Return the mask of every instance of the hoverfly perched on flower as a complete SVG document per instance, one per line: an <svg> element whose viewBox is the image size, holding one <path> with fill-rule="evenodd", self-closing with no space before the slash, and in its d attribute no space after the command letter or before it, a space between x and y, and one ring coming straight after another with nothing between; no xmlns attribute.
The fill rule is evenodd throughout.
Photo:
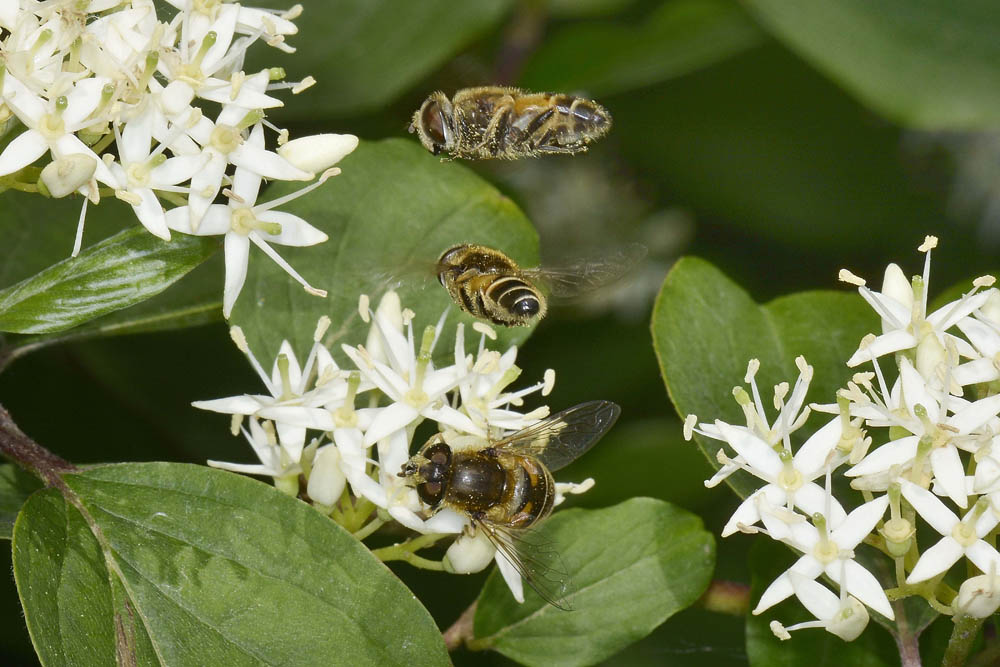
<svg viewBox="0 0 1000 667"><path fill-rule="evenodd" d="M436 270L439 282L445 287L455 303L464 311L474 316L502 326L528 326L544 316L547 310L547 293L558 297L569 298L610 283L621 277L645 255L647 248L638 244L628 245L614 254L564 267L521 268L516 262L499 250L476 244L460 244L445 250L438 260Z"/></svg>
<svg viewBox="0 0 1000 667"><path fill-rule="evenodd" d="M479 159L513 159L550 154L572 154L586 151L589 143L605 135L611 128L611 115L594 101L566 94L550 93L533 93L515 88L494 86L460 89L450 100L443 92L436 92L429 96L413 116L409 131L416 132L423 146L436 155L444 151L454 158Z"/></svg>
<svg viewBox="0 0 1000 667"><path fill-rule="evenodd" d="M551 514L555 499L555 483L551 472L567 465L591 448L614 424L620 413L619 405L599 400L576 405L498 440L486 440L479 449L452 447L441 434L434 435L402 468L398 475L407 479L433 514L447 507L470 518L474 531L482 531L497 550L546 601L561 608L566 586L565 574L556 568L557 552L530 537L530 529Z"/></svg>

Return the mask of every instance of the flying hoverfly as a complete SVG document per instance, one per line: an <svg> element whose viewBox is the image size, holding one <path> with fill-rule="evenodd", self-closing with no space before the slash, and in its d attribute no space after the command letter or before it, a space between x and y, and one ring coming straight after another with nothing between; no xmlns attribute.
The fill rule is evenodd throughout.
<svg viewBox="0 0 1000 667"><path fill-rule="evenodd" d="M560 569L558 552L536 537L531 529L551 514L555 498L555 483L551 473L567 465L591 448L614 424L620 413L619 406L609 401L597 400L576 405L498 440L486 440L482 449L453 449L440 433L434 436L397 473L415 487L419 497L434 513L447 507L469 517L475 530L483 532L499 552L546 601L560 608L568 608L562 601L566 590L566 575Z"/></svg>
<svg viewBox="0 0 1000 667"><path fill-rule="evenodd" d="M459 244L444 251L438 260L435 270L439 281L460 308L471 315L501 326L527 326L542 318L547 311L547 295L563 298L570 298L611 283L621 277L645 256L646 248L638 244L631 244L611 255L565 267L522 268L513 260L501 251L478 244Z"/></svg>
<svg viewBox="0 0 1000 667"><path fill-rule="evenodd" d="M479 159L513 159L550 154L572 154L586 151L589 143L603 136L610 130L612 122L610 113L594 101L572 95L555 93L534 93L515 88L495 86L486 86L458 90L450 100L442 91L431 94L415 113L408 129L410 133L416 132L423 146L436 155L444 151L454 158Z"/></svg>

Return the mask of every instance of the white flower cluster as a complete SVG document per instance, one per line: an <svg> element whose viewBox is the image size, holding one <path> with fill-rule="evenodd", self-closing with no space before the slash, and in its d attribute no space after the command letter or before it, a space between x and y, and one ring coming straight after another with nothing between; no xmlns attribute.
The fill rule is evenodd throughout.
<svg viewBox="0 0 1000 667"><path fill-rule="evenodd" d="M363 523L374 510L377 516L354 532L361 538L391 519L421 534L462 533L445 555L445 568L463 574L484 569L494 557L516 599L523 601L522 581L515 567L479 532L471 532L469 516L446 508L430 516L413 487L398 475L410 455L415 428L426 419L435 421L450 445L476 447L545 418L550 410L544 406L527 413L516 412L524 397L537 391L546 396L551 391L555 374L546 372L544 381L517 391L507 390L522 372L515 364L517 349L512 347L502 354L486 348L486 340L496 334L480 322L472 326L481 332L477 355L466 354L463 323L457 324L453 364L438 368L431 358L444 326L444 315L416 337L413 326L414 312L402 308L397 293L389 291L372 314L365 296L360 301L361 316L372 325L365 345L340 346L354 368L340 368L322 342L331 321L322 317L314 335L314 344L304 364L300 365L288 341L283 342L269 375L249 349L239 327L232 327L232 335L266 386L268 395L246 395L194 403L195 407L233 415L232 432L242 432L261 462L254 465L209 461L209 465L236 472L273 477L277 487L292 495L302 495L336 519L358 512ZM557 484L557 504L565 494L586 491L594 482L590 479L580 484Z"/></svg>
<svg viewBox="0 0 1000 667"><path fill-rule="evenodd" d="M1000 321L1000 295L989 276L975 280L971 290L929 314L927 304L931 252L938 240L929 236L919 248L925 255L923 274L908 280L897 264L887 266L881 292L874 292L852 273L842 270L840 279L853 284L882 319L882 335L867 335L846 364L851 367L870 365L872 369L856 373L832 404L804 406L813 370L801 356L795 360L801 373L790 393L787 382L775 386L773 403L778 415L770 421L754 378L760 363L752 359L745 379L752 394L737 386L733 394L746 415L746 426L719 422L698 424L694 414L684 424L687 439L695 432L729 445L716 453L722 468L705 484L712 487L739 469L766 483L743 501L723 530L723 537L737 532L762 533L795 549L802 556L764 591L754 611L757 615L793 594L817 620L786 628L774 620L770 628L784 640L790 630L818 626L849 641L861 634L869 620L868 609L894 620L890 600L918 594L941 613L982 618L995 612L1000 604L1000 555L995 546L1000 513ZM861 541L873 546L889 558L887 571L895 572L895 585L887 588L854 554ZM941 579L962 558L984 574L966 579L957 592ZM793 451L791 435L805 424L811 411L834 415ZM833 493L833 475L843 475L860 495L849 513ZM815 580L823 574L839 588L839 596ZM937 532L917 535L917 516Z"/></svg>
<svg viewBox="0 0 1000 667"><path fill-rule="evenodd" d="M273 251L269 243L306 247L326 240L326 235L296 216L271 210L314 187L338 171L328 169L357 146L357 138L350 135L320 135L288 141L288 136L265 120L264 110L283 105L268 93L288 87L296 94L313 83L311 76L299 83L280 82L285 73L278 67L247 74L242 70L246 48L259 40L288 53L285 36L297 33L293 20L302 10L298 5L285 12L244 7L221 0L166 0L177 10L167 21L159 18L152 0L0 0L0 121L7 134L15 135L0 155L0 185L60 197L76 192L85 195L72 254L80 251L88 200L97 205L103 193L128 202L142 226L158 237L169 241L171 230L198 235L225 235L226 269L223 312L228 317L245 280L250 243L257 245L313 294L326 294L313 288ZM311 181L321 171L320 180L290 197L256 205L261 179ZM265 149L265 128L278 132L278 152ZM52 158L40 171L29 166L47 154ZM221 191L228 204L214 204Z"/></svg>

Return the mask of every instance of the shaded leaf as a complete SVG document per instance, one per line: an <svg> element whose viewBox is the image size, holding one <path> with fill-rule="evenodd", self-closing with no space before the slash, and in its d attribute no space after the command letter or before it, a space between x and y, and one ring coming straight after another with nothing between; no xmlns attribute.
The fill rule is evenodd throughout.
<svg viewBox="0 0 1000 667"><path fill-rule="evenodd" d="M35 477L13 464L1 464L0 469L0 539L10 539L17 515L28 496L42 486L41 482Z"/></svg>
<svg viewBox="0 0 1000 667"><path fill-rule="evenodd" d="M283 257L314 286L330 293L326 299L309 295L275 264L254 251L247 281L230 320L243 328L256 355L269 367L282 339L288 338L300 355L308 351L318 318L327 314L333 323L325 341L339 356L341 343L363 344L369 328L358 315L359 294L369 294L375 309L379 295L397 283L403 305L416 312L415 336L419 345L421 327L436 323L443 310L450 308L447 325L435 353L452 356L455 321L466 321L467 341L478 342L479 336L467 328L475 319L460 312L433 275L432 267L443 251L458 243L475 242L503 250L523 266L538 265L538 244L535 230L514 203L463 165L434 157L412 140L388 140L374 143L364 142L340 164L344 172L313 192L283 207L329 234L328 242L308 248L278 248ZM525 340L531 329L515 327L499 330L500 347ZM279 183L267 193L275 198L296 188Z"/></svg>
<svg viewBox="0 0 1000 667"><path fill-rule="evenodd" d="M856 293L808 292L782 297L760 307L749 295L709 263L689 256L678 261L666 278L655 305L652 320L653 343L670 398L680 415L696 414L700 421L720 420L741 425L746 419L732 395L733 386L742 386L750 358L760 359L760 370L756 379L768 406L771 388L783 380L793 384L799 372L793 360L801 354L815 370L806 402L833 403L836 399L835 393L855 372L844 364L865 334L878 329L878 320ZM694 436L713 467L719 468L715 455L721 443ZM743 496L758 487L741 477L729 477L734 489ZM824 416L813 416L811 430L817 428Z"/></svg>
<svg viewBox="0 0 1000 667"><path fill-rule="evenodd" d="M77 510L49 491L22 512L14 533L15 570L35 646L52 646L53 664L108 664L115 661L115 637L124 637L140 659L154 651L161 664L328 664L333 657L344 664L448 664L446 650L432 619L404 586L355 539L311 507L249 478L198 466L158 463L103 466L64 478L101 531L107 561L102 561L97 545ZM87 623L85 648L63 641L69 622ZM84 571L77 585L66 585L69 565ZM111 604L122 619L141 619L141 626L114 620ZM113 584L100 574L103 566L111 568ZM94 618L75 621L83 613Z"/></svg>
<svg viewBox="0 0 1000 667"><path fill-rule="evenodd" d="M538 90L581 91L597 96L624 92L691 72L740 52L760 42L763 35L737 5L717 0L682 0L663 4L634 26L616 24L605 21L571 24L553 33L525 66L520 82L525 88Z"/></svg>
<svg viewBox="0 0 1000 667"><path fill-rule="evenodd" d="M132 227L86 249L74 258L67 258L31 277L0 292L0 330L21 333L44 333L61 331L106 314L140 302L161 292L211 255L219 245L215 240L175 235L172 241L165 242L151 235L143 227Z"/></svg>
<svg viewBox="0 0 1000 667"><path fill-rule="evenodd" d="M676 612L690 605L701 595L710 580L714 564L714 542L697 517L668 503L648 498L635 498L602 510L561 510L543 524L540 533L558 547L574 590L566 599L573 609L568 612L548 604L527 588L524 604L515 602L498 572L492 572L479 598L475 620L476 646L490 648L526 665L586 665L598 662L643 637Z"/></svg>
<svg viewBox="0 0 1000 667"><path fill-rule="evenodd" d="M875 3L859 0L836 0L828 2L797 3L780 0L749 0L746 4L775 35L876 110L904 124L931 129L994 129L1000 117L1000 91L995 84L1000 70L1000 17L992 0L968 0L957 3L950 0L891 0Z"/></svg>
<svg viewBox="0 0 1000 667"><path fill-rule="evenodd" d="M675 201L693 209L697 219L728 225L766 249L810 249L820 261L829 262L831 282L840 266L831 259L839 251L856 262L875 255L881 264L881 251L910 237L916 246L925 233L941 231L946 209L940 194L918 187L900 159L900 130L887 124L874 122L870 113L827 80L774 44L767 44L698 72L636 94L604 100L616 120L611 138L621 143L627 158ZM733 240L719 248L719 255L728 250L734 261L751 264Z"/></svg>

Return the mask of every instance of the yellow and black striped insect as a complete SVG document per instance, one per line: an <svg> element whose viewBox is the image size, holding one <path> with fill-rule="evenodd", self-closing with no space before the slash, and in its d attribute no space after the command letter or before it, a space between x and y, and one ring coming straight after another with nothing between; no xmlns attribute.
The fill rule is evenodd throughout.
<svg viewBox="0 0 1000 667"><path fill-rule="evenodd" d="M551 473L567 465L591 448L614 424L620 413L620 407L610 401L592 401L571 407L499 440L484 441L480 449L454 449L441 434L434 435L397 473L415 487L419 497L434 513L447 507L469 517L475 531L482 531L502 555L542 597L555 606L565 608L561 602L567 590L566 574L561 571L558 553L542 540L532 538L532 528L552 513L555 497L555 483Z"/></svg>
<svg viewBox="0 0 1000 667"><path fill-rule="evenodd" d="M610 113L594 101L572 95L555 93L532 93L516 88L488 86L458 90L450 100L442 91L431 94L415 113L409 128L410 133L416 132L423 146L436 155L444 151L454 158L477 159L514 159L551 154L572 154L586 151L589 143L607 134L612 124Z"/></svg>
<svg viewBox="0 0 1000 667"><path fill-rule="evenodd" d="M460 244L447 249L438 260L435 271L440 281L459 308L474 316L502 326L527 326L544 316L547 311L547 295L569 298L612 282L623 275L646 254L646 248L637 244L627 246L615 254L565 267L523 268L501 251L478 244Z"/></svg>

